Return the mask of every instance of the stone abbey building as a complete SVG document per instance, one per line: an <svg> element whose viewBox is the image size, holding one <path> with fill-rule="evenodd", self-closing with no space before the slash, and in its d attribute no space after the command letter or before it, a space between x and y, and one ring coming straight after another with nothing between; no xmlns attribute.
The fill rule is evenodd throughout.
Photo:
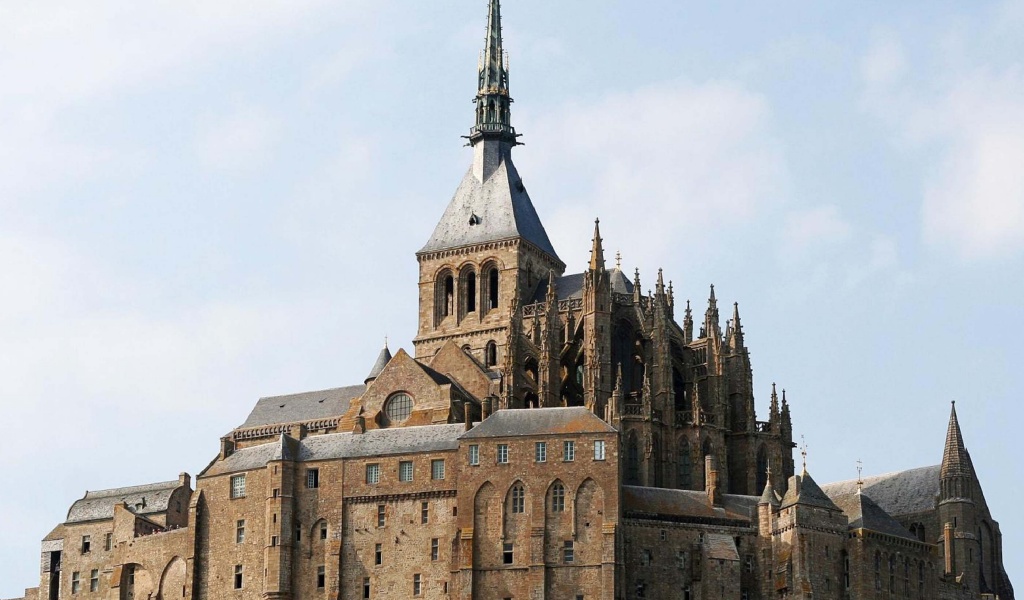
<svg viewBox="0 0 1024 600"><path fill-rule="evenodd" d="M646 295L639 275L607 264L597 223L589 262L581 272L565 272L510 156L518 137L511 123L507 60L502 50L499 1L490 0L471 141L473 162L429 239L419 252L419 321L413 355L384 348L364 381L356 385L260 399L242 424L221 439L219 453L197 477L86 493L41 543L39 586L26 591L27 599L141 600L471 599L805 599L854 600L1013 599L1013 589L1002 566L1000 529L990 514L953 410L940 454L941 432L935 432L937 465L823 486L794 467L790 407L772 387L767 417L757 419L749 356L737 305L732 306L723 331L714 287L702 312L678 301L660 272Z"/></svg>

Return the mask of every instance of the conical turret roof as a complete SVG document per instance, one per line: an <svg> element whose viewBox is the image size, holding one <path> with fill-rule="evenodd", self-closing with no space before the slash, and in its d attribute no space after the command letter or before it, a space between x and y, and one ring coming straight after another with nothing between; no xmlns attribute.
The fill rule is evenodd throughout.
<svg viewBox="0 0 1024 600"><path fill-rule="evenodd" d="M377 378L393 357L386 342L370 372L364 382L368 384L371 381Z"/></svg>
<svg viewBox="0 0 1024 600"><path fill-rule="evenodd" d="M971 461L964 443L955 408L955 401L952 406L947 432L943 458L941 465L940 477L970 476L971 472Z"/></svg>

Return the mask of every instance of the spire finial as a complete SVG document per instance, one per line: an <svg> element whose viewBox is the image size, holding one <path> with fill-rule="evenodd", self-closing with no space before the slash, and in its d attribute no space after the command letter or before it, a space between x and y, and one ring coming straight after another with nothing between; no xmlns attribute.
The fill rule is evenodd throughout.
<svg viewBox="0 0 1024 600"><path fill-rule="evenodd" d="M475 143L481 138L488 135L497 137L501 140L515 144L516 134L510 122L510 107L511 101L508 82L508 60L502 46L502 36L500 6L500 0L490 0L489 5L485 45L478 69L478 92L476 98L476 121L470 136L471 143Z"/></svg>
<svg viewBox="0 0 1024 600"><path fill-rule="evenodd" d="M595 221L594 236L592 240L592 246L590 264L590 270L594 271L603 270L605 267L605 263L603 251L602 239L600 235L599 220L597 217Z"/></svg>
<svg viewBox="0 0 1024 600"><path fill-rule="evenodd" d="M858 477L857 484L858 490L858 494L862 493L863 481L862 477L863 463L859 458L856 462L857 466Z"/></svg>
<svg viewBox="0 0 1024 600"><path fill-rule="evenodd" d="M620 251L616 251L616 268L617 270L621 270L621 253Z"/></svg>
<svg viewBox="0 0 1024 600"><path fill-rule="evenodd" d="M803 475L807 475L807 461L808 447L806 443L804 435L801 435L801 447L802 463Z"/></svg>

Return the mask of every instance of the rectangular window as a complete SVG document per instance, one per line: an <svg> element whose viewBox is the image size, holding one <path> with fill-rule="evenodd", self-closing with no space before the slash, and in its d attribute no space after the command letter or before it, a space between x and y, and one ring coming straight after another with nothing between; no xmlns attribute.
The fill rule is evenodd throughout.
<svg viewBox="0 0 1024 600"><path fill-rule="evenodd" d="M412 461L401 461L399 464L399 481L404 482L408 482L413 481L413 465Z"/></svg>
<svg viewBox="0 0 1024 600"><path fill-rule="evenodd" d="M429 503L425 501L421 503L421 524L425 524L429 523Z"/></svg>
<svg viewBox="0 0 1024 600"><path fill-rule="evenodd" d="M546 462L546 442L535 442L535 461L541 463Z"/></svg>
<svg viewBox="0 0 1024 600"><path fill-rule="evenodd" d="M301 541L302 533L302 526L301 522L296 524L295 533L295 539L296 543Z"/></svg>
<svg viewBox="0 0 1024 600"><path fill-rule="evenodd" d="M271 544L270 542L271 547L276 547L278 544L278 537L277 535L273 535L272 537L271 535Z"/></svg>
<svg viewBox="0 0 1024 600"><path fill-rule="evenodd" d="M235 565L234 570L234 589L242 589L243 585L243 569L242 565Z"/></svg>
<svg viewBox="0 0 1024 600"><path fill-rule="evenodd" d="M382 544L378 543L375 546L375 555L374 559L375 561L374 565L382 565L383 559Z"/></svg>
<svg viewBox="0 0 1024 600"><path fill-rule="evenodd" d="M306 473L306 487L309 489L315 489L319 488L319 468L314 468L312 469L308 469Z"/></svg>
<svg viewBox="0 0 1024 600"><path fill-rule="evenodd" d="M563 446L563 461L569 462L574 461L575 457L575 441L564 441Z"/></svg>
<svg viewBox="0 0 1024 600"><path fill-rule="evenodd" d="M90 573L90 592L97 592L99 588L99 569L92 569Z"/></svg>
<svg viewBox="0 0 1024 600"><path fill-rule="evenodd" d="M573 540L565 540L563 547L563 558L565 563L574 563L574 544Z"/></svg>
<svg viewBox="0 0 1024 600"><path fill-rule="evenodd" d="M380 477L380 469L379 464L366 464L366 484L375 484L379 483Z"/></svg>
<svg viewBox="0 0 1024 600"><path fill-rule="evenodd" d="M112 547L112 533L106 533L104 537L104 550L109 551Z"/></svg>
<svg viewBox="0 0 1024 600"><path fill-rule="evenodd" d="M317 576L316 580L318 589L323 589L325 586L325 566L318 566L317 571Z"/></svg>
<svg viewBox="0 0 1024 600"><path fill-rule="evenodd" d="M71 594L78 594L80 590L80 575L78 571L72 572L71 587Z"/></svg>
<svg viewBox="0 0 1024 600"><path fill-rule="evenodd" d="M326 522L321 522L320 525L320 539L322 540L326 540L328 531L327 524Z"/></svg>
<svg viewBox="0 0 1024 600"><path fill-rule="evenodd" d="M382 504L377 506L377 527L380 528L384 527L386 522L386 506Z"/></svg>
<svg viewBox="0 0 1024 600"><path fill-rule="evenodd" d="M660 540L663 541L667 541L667 532L665 529L661 529L660 532Z"/></svg>
<svg viewBox="0 0 1024 600"><path fill-rule="evenodd" d="M754 557L751 555L747 555L745 561L745 569L747 573L754 573Z"/></svg>
<svg viewBox="0 0 1024 600"><path fill-rule="evenodd" d="M240 544L244 542L245 538L245 519L241 519L236 521L236 544Z"/></svg>
<svg viewBox="0 0 1024 600"><path fill-rule="evenodd" d="M479 465L479 446L475 444L469 446L468 455L469 465L474 466Z"/></svg>
<svg viewBox="0 0 1024 600"><path fill-rule="evenodd" d="M91 535L83 535L81 542L81 553L85 554L91 551Z"/></svg>
<svg viewBox="0 0 1024 600"><path fill-rule="evenodd" d="M246 477L244 473L239 475L235 475L230 478L230 496L232 499L245 497L246 487Z"/></svg>
<svg viewBox="0 0 1024 600"><path fill-rule="evenodd" d="M431 561L437 561L439 557L439 538L431 538Z"/></svg>
<svg viewBox="0 0 1024 600"><path fill-rule="evenodd" d="M596 440L594 443L594 460L601 461L605 460L605 441L601 440Z"/></svg>
<svg viewBox="0 0 1024 600"><path fill-rule="evenodd" d="M513 543L509 542L505 542L503 545L503 564L513 564L514 560L514 548Z"/></svg>
<svg viewBox="0 0 1024 600"><path fill-rule="evenodd" d="M421 596L421 589L422 585L421 580L421 574L414 574L413 579L413 596Z"/></svg>
<svg viewBox="0 0 1024 600"><path fill-rule="evenodd" d="M370 579L367 577L363 579L363 596L364 600L371 598L371 594Z"/></svg>
<svg viewBox="0 0 1024 600"><path fill-rule="evenodd" d="M509 461L509 449L507 444L497 444L497 464L507 464Z"/></svg>
<svg viewBox="0 0 1024 600"><path fill-rule="evenodd" d="M432 480L445 480L445 461L442 459L436 459L431 461L431 476Z"/></svg>
<svg viewBox="0 0 1024 600"><path fill-rule="evenodd" d="M648 549L644 549L641 553L641 558L640 562L641 566L650 566L653 559L653 555L652 551Z"/></svg>

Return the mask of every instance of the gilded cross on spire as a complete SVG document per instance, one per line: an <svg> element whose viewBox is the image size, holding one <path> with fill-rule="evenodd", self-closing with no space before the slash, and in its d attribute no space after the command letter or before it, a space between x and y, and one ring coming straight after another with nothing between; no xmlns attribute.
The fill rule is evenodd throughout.
<svg viewBox="0 0 1024 600"><path fill-rule="evenodd" d="M858 489L858 493L861 493L863 484L862 476L863 464L859 458L856 462L857 466L858 478L857 483Z"/></svg>
<svg viewBox="0 0 1024 600"><path fill-rule="evenodd" d="M807 453L808 447L806 443L805 437L801 434L801 448L802 462L803 472L806 476L807 470Z"/></svg>

